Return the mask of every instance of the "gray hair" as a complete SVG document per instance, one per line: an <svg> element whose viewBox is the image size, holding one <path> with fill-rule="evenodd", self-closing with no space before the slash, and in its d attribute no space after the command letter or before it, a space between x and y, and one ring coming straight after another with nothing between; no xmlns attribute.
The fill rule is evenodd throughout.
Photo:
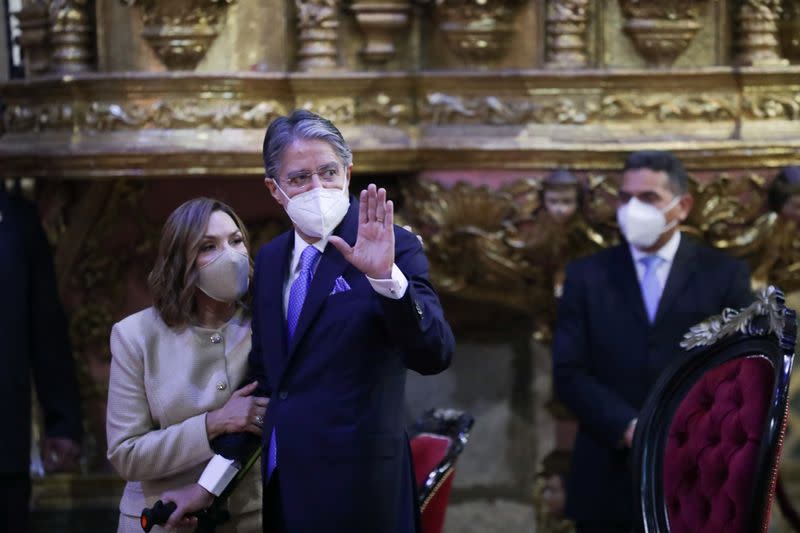
<svg viewBox="0 0 800 533"><path fill-rule="evenodd" d="M294 111L288 116L279 117L270 124L266 132L263 144L263 155L264 165L267 177L277 181L279 173L280 162L287 147L297 139L326 141L337 155L341 163L346 167L352 163L352 152L339 130L334 126L332 122L308 110L300 109Z"/></svg>

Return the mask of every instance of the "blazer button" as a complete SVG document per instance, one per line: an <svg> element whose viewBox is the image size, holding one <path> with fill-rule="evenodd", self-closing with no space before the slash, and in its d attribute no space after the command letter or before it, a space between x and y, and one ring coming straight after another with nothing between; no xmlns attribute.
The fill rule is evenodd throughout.
<svg viewBox="0 0 800 533"><path fill-rule="evenodd" d="M285 391L280 391L279 396L280 399L283 400L287 399L288 395L288 392L284 390Z"/></svg>
<svg viewBox="0 0 800 533"><path fill-rule="evenodd" d="M219 333L215 333L210 336L210 342L214 344L218 344L222 342L222 337Z"/></svg>
<svg viewBox="0 0 800 533"><path fill-rule="evenodd" d="M227 388L227 384L225 382L221 381L219 382L218 382L216 386L217 390L222 391L226 389Z"/></svg>

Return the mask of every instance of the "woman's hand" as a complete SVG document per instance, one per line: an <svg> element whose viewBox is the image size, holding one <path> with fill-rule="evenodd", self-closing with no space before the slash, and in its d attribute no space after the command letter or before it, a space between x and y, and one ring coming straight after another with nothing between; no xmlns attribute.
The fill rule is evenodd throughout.
<svg viewBox="0 0 800 533"><path fill-rule="evenodd" d="M163 493L160 498L163 503L175 503L177 507L173 512L165 525L166 529L171 530L184 527L197 527L197 519L193 517L186 517L187 514L203 510L207 508L213 503L214 495L198 484L195 483L181 488Z"/></svg>
<svg viewBox="0 0 800 533"><path fill-rule="evenodd" d="M223 407L209 412L206 417L206 426L209 440L226 433L249 432L259 436L262 432L263 418L270 399L263 397L251 396L259 383L253 382L235 391Z"/></svg>

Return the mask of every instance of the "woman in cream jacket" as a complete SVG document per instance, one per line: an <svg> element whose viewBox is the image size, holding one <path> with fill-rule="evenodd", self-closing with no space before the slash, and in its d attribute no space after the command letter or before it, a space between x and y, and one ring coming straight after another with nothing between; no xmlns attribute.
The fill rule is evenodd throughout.
<svg viewBox="0 0 800 533"><path fill-rule="evenodd" d="M200 197L182 204L170 215L164 227L155 265L149 277L155 305L126 318L113 326L110 340L112 357L107 414L108 459L127 482L120 506L119 532L140 533L139 516L143 508L152 506L162 493L197 481L213 454L209 441L222 433L248 431L260 435L267 399L251 396L255 383L237 389L245 375L250 344L250 320L245 307L252 270L245 228L231 208L218 201ZM228 501L232 519L218 532L261 532L261 497L260 468L257 464Z"/></svg>

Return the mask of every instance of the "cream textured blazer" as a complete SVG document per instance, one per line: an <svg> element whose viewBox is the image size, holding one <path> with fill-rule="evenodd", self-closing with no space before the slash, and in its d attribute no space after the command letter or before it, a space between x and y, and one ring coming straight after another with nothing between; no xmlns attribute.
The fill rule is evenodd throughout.
<svg viewBox="0 0 800 533"><path fill-rule="evenodd" d="M214 454L210 447L205 422L206 413L224 405L244 378L251 344L250 322L239 313L223 327L217 330L191 326L178 330L168 328L152 306L128 317L113 326L110 339L112 356L107 411L108 458L119 474L128 481L120 505L121 514L138 519L143 508L153 505L162 492L196 482L208 461ZM261 498L260 465L256 464L231 497L229 506L235 522L237 515L257 511L260 517ZM123 515L119 525L123 529L124 519Z"/></svg>

